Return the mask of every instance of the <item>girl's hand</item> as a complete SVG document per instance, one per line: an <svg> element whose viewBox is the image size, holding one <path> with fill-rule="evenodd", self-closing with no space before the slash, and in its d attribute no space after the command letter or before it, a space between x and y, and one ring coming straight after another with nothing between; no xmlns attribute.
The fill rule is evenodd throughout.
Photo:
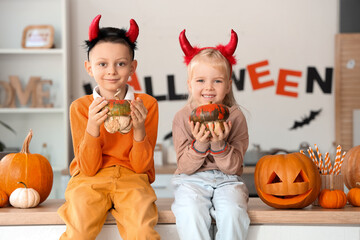
<svg viewBox="0 0 360 240"><path fill-rule="evenodd" d="M193 136L196 140L197 141L205 143L210 141L209 140L210 132L205 130L207 129L206 128L204 124L200 124L199 122L193 123L195 122L191 121L189 122L191 130Z"/></svg>
<svg viewBox="0 0 360 240"><path fill-rule="evenodd" d="M100 97L95 99L94 99L92 103L90 104L88 114L88 120L87 127L86 129L89 134L95 137L98 137L100 133L100 128L101 124L105 121L107 117L108 109L104 109L108 102L106 101L104 97Z"/></svg>
<svg viewBox="0 0 360 240"><path fill-rule="evenodd" d="M210 127L211 138L210 139L211 142L214 142L223 140L227 138L230 132L232 125L231 121L228 121L223 123L224 127L224 131L217 131L218 135L214 132L214 128L212 127Z"/></svg>

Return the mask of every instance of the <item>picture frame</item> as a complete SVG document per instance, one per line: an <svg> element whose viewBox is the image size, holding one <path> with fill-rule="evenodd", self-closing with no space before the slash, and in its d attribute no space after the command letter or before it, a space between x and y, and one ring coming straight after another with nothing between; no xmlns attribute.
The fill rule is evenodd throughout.
<svg viewBox="0 0 360 240"><path fill-rule="evenodd" d="M30 48L34 49L39 48L52 48L54 45L54 30L53 26L49 25L31 25L29 26L28 26L23 30L22 45L23 48Z"/></svg>

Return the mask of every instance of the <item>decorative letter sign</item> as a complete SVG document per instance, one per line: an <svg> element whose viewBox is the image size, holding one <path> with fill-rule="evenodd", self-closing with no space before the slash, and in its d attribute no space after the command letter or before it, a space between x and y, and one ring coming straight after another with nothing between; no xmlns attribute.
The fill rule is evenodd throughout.
<svg viewBox="0 0 360 240"><path fill-rule="evenodd" d="M21 106L27 106L31 96L31 107L35 108L40 107L44 108L45 107L53 107L53 104L44 104L43 99L45 98L49 99L50 95L50 91L43 91L43 85L46 84L52 85L52 80L43 80L39 77L31 77L24 91L22 85L18 76L9 76L10 82L8 83L4 81L0 81L0 85L5 91L6 96L4 103L0 104L0 108L16 108L15 99L15 94L18 99Z"/></svg>

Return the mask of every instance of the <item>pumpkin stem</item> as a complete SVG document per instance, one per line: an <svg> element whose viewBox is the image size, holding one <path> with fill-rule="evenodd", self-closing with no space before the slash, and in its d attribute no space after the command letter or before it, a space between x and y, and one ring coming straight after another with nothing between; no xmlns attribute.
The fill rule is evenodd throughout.
<svg viewBox="0 0 360 240"><path fill-rule="evenodd" d="M114 95L114 97L116 100L120 100L119 96L121 92L121 89L117 89L117 91Z"/></svg>
<svg viewBox="0 0 360 240"><path fill-rule="evenodd" d="M27 188L27 185L23 182L17 182L17 184L22 184L26 187L24 188Z"/></svg>
<svg viewBox="0 0 360 240"><path fill-rule="evenodd" d="M21 149L20 153L24 153L28 154L30 153L29 150L29 145L33 135L32 129L31 128L28 134L23 143L22 150Z"/></svg>

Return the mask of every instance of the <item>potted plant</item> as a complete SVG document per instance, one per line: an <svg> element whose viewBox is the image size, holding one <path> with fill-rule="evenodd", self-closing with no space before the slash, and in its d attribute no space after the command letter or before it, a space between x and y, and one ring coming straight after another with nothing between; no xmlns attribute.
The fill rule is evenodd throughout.
<svg viewBox="0 0 360 240"><path fill-rule="evenodd" d="M16 134L15 130L10 127L9 125L4 122L0 120L0 125L4 126L6 128L10 131L14 133L15 134ZM0 139L0 152L4 151L5 147L5 145Z"/></svg>

